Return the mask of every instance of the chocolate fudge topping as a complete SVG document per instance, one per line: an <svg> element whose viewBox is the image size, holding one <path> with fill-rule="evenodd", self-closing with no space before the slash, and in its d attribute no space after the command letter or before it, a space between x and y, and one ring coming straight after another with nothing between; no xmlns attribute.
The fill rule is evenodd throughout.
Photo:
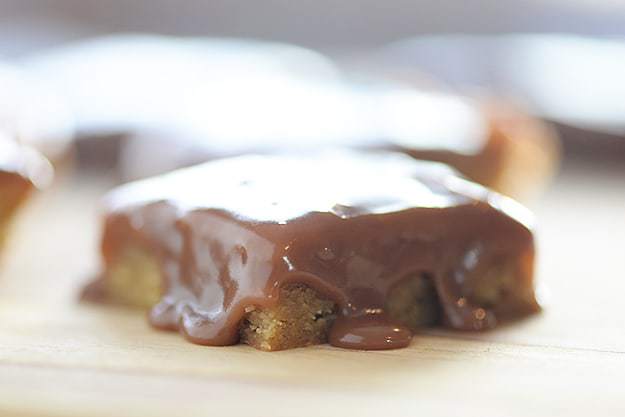
<svg viewBox="0 0 625 417"><path fill-rule="evenodd" d="M408 277L418 274L431 278L443 310L444 324L457 329L482 329L494 327L497 322L538 310L533 291L533 242L528 211L514 201L462 179L442 164L415 161L404 155L389 153L373 154L344 151L305 156L247 156L215 161L120 187L106 197L106 221L102 245L104 265L112 265L125 247L140 246L158 257L163 281L162 296L149 315L150 323L158 328L177 329L193 342L210 345L227 345L237 343L239 324L250 307L268 307L278 303L279 289L288 283L306 284L338 304L340 310L329 335L329 343L346 348L371 349L403 347L409 343L413 330L388 316L384 307L390 291ZM472 293L493 264L513 275L519 291L503 295L503 301L493 306L480 302ZM105 297L106 272L84 291L87 298Z"/></svg>

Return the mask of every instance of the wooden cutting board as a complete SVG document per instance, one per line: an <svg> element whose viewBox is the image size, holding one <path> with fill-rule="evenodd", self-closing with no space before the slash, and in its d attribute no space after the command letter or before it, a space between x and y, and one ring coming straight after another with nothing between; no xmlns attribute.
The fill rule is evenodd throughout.
<svg viewBox="0 0 625 417"><path fill-rule="evenodd" d="M141 313L129 310L78 304L75 297L80 287L97 268L97 239L99 231L97 199L110 184L100 179L67 180L31 203L16 226L13 242L7 251L0 276L0 416L152 416L231 415L274 416L375 415L552 416L625 415L625 172L567 169L537 207L540 254L539 276L551 292L546 311L539 316L486 334L461 333L438 330L416 337L409 349L379 352L346 351L324 346L272 353L260 352L244 346L214 348L192 345L174 333L157 332L148 327Z"/></svg>

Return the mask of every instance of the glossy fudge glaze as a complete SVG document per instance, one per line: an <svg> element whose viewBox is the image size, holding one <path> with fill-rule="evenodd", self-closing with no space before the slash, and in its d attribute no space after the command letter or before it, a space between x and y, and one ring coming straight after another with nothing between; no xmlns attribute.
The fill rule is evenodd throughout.
<svg viewBox="0 0 625 417"><path fill-rule="evenodd" d="M416 161L402 154L386 153L375 154L343 151L304 156L247 156L215 161L120 187L106 197L106 218L102 243L104 270L101 276L85 290L84 297L151 305L149 320L156 328L177 329L193 342L208 345L230 345L238 342L242 326L251 311L270 310L281 303L281 289L296 284L312 290L335 305L327 339L335 346L362 349L396 348L406 346L415 330L387 308L389 300L405 280L418 275L434 289L436 302L442 310L442 324L456 329L480 330L538 310L533 291L533 241L528 212L516 202L458 177L454 172L440 164ZM155 258L160 284L144 304L123 298L135 290L127 286L119 297L113 275L121 258L135 247ZM485 291L478 291L494 273L499 279Z"/></svg>

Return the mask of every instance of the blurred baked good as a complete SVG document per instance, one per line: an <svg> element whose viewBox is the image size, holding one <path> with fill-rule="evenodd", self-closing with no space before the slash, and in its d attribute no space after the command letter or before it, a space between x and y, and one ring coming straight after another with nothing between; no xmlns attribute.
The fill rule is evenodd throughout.
<svg viewBox="0 0 625 417"><path fill-rule="evenodd" d="M212 159L254 152L267 153L318 150L333 147L401 150L415 157L448 163L472 179L506 194L523 198L536 192L548 181L557 164L557 142L552 131L545 125L503 100L492 103L438 90L418 88L374 78L364 82L352 80L330 60L315 52L290 45L244 40L176 38L157 36L121 35L81 42L26 59L23 64L57 90L63 92L75 113L79 133L77 154L90 165L119 166L123 180L142 178Z"/></svg>
<svg viewBox="0 0 625 417"><path fill-rule="evenodd" d="M443 35L421 36L396 42L378 50L349 60L349 66L366 66L370 71L417 84L434 83L459 91L489 94L505 98L512 98L534 116L552 123L562 140L565 152L582 157L625 157L625 108L621 104L625 95L625 87L621 80L625 67L625 41L614 37L586 36L542 33L515 35Z"/></svg>
<svg viewBox="0 0 625 417"><path fill-rule="evenodd" d="M438 91L423 91L399 85L351 85L343 83L314 83L304 80L299 87L274 92L270 99L259 97L254 105L242 105L214 113L219 119L228 120L236 116L242 121L235 126L209 121L203 123L178 125L129 133L120 146L120 172L123 179L139 179L213 159L252 152L269 153L312 151L337 146L362 149L402 151L418 159L442 162L455 168L472 180L511 196L526 199L536 195L550 180L558 167L559 157L559 144L556 134L549 126L504 100L475 99ZM254 100L241 100L249 104Z"/></svg>
<svg viewBox="0 0 625 417"><path fill-rule="evenodd" d="M50 182L52 175L52 168L49 162L35 150L31 148L18 143L5 132L0 131L0 250L9 235L9 227L19 208L25 201L34 189L43 187Z"/></svg>

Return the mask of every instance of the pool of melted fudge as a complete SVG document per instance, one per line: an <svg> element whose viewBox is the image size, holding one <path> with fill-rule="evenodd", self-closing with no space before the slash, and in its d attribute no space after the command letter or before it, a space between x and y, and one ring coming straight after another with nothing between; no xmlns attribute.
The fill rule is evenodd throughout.
<svg viewBox="0 0 625 417"><path fill-rule="evenodd" d="M104 269L100 277L87 287L82 296L92 300L108 300L150 308L149 322L157 328L178 330L194 343L210 345L232 345L242 339L260 349L275 350L326 341L335 346L357 349L384 349L406 347L420 326L407 318L419 299L409 299L407 304L393 302L411 295L409 280L431 292L432 315L425 323L466 330L481 330L539 310L533 290L533 263L534 249L529 212L516 202L463 179L441 164L419 161L401 154L339 151L305 156L246 156L215 161L126 185L111 192L105 200L106 216L102 244ZM294 343L266 344L249 342L267 329L241 330L256 317L286 304L284 288L302 288L300 295L312 290L322 302L305 324L312 329L319 318L325 323L320 337ZM280 333L292 331L291 327L304 325L287 317L276 322ZM140 260L136 269L131 259Z"/></svg>

